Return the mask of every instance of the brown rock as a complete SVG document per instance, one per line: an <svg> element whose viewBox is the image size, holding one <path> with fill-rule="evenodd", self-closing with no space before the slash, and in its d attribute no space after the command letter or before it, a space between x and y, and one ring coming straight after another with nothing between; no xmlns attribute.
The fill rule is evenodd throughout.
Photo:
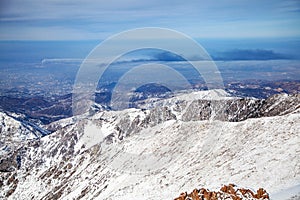
<svg viewBox="0 0 300 200"><path fill-rule="evenodd" d="M187 196L187 192L183 193L181 193L179 197L174 199L175 200L185 200Z"/></svg>
<svg viewBox="0 0 300 200"><path fill-rule="evenodd" d="M231 200L236 200L249 199L265 200L269 200L269 196L267 192L262 188L257 189L257 194L253 194L255 193L249 189L241 188L235 189L236 185L232 184L228 184L230 185L225 185L220 188L220 191L210 191L204 188L198 189L200 190L194 189L192 193L188 194L187 193L187 192L183 193L177 198L174 199L177 200L224 200L222 199Z"/></svg>
<svg viewBox="0 0 300 200"><path fill-rule="evenodd" d="M267 192L265 192L267 191L262 188L260 188L257 190L257 194L254 195L255 198L262 199L260 198L265 199L269 199L269 196Z"/></svg>
<svg viewBox="0 0 300 200"><path fill-rule="evenodd" d="M194 189L192 193L191 192L190 196L192 199L193 200L200 200L199 193L198 195L198 190L196 189Z"/></svg>

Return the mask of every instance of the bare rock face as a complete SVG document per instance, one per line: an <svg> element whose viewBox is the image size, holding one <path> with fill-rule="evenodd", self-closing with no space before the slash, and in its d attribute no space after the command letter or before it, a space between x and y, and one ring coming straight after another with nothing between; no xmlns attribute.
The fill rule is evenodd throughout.
<svg viewBox="0 0 300 200"><path fill-rule="evenodd" d="M234 184L228 184L230 185L225 185L221 187L219 191L210 191L207 189L203 188L199 189L194 189L189 195L187 192L181 193L179 197L178 197L173 200L256 200L254 199L261 200L269 200L269 194L263 188L259 188L256 193L253 191L249 189L241 188L236 187Z"/></svg>
<svg viewBox="0 0 300 200"><path fill-rule="evenodd" d="M0 160L0 172L12 172L20 168L21 163L21 159L20 155L17 155L17 151L15 151L11 154L6 156L3 156L3 159Z"/></svg>
<svg viewBox="0 0 300 200"><path fill-rule="evenodd" d="M300 94L294 94L290 95L284 94L275 95L266 99L251 99L247 98L243 99L212 100L195 100L188 104L181 102L182 106L186 105L188 106L182 116L182 121L190 121L207 120L211 118L213 111L218 112L216 118L223 121L227 121L236 122L245 120L251 118L266 117L282 115L294 112L300 108Z"/></svg>

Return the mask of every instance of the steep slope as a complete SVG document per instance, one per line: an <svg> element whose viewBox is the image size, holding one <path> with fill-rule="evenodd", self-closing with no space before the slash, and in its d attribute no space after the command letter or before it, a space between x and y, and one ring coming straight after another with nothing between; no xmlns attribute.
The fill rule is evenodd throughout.
<svg viewBox="0 0 300 200"><path fill-rule="evenodd" d="M19 161L21 156L17 153L20 147L25 141L41 137L40 132L36 130L31 126L15 119L18 117L15 113L15 116L10 116L6 113L0 112L0 154L1 158L0 159L0 170L5 172L10 171L14 171L20 165Z"/></svg>
<svg viewBox="0 0 300 200"><path fill-rule="evenodd" d="M208 120L212 117L219 120L236 122L245 120L249 118L253 118L282 115L297 111L300 107L300 94L290 94L292 95L284 94L276 95L272 96L267 99L243 98L232 97L224 91L220 90L216 90L214 91L208 91L194 92L177 96L172 98L160 101L148 103L144 106L140 107L152 108L164 106L169 108L174 113L178 113L179 119L186 121ZM214 112L212 111L217 111L216 116L213 116Z"/></svg>
<svg viewBox="0 0 300 200"><path fill-rule="evenodd" d="M0 131L2 139L1 140L10 137L8 138L13 139L16 141L22 141L39 137L39 135L36 130L32 129L32 127L27 127L26 125L5 113L1 112L0 113L0 125L1 123Z"/></svg>
<svg viewBox="0 0 300 200"><path fill-rule="evenodd" d="M295 112L299 106L299 98L279 97L271 104L262 103L267 109L258 108L270 114L267 110L278 101L281 109L269 109L282 116L266 117L245 120L240 122L228 122L229 116L239 119L234 113L243 113L248 107L239 105L256 105L254 100L242 100L229 97L213 98L217 103L198 108L194 105L202 105L204 100L212 101L202 95L199 100L185 96L175 102L171 99L164 102L164 106L159 105L150 110L130 109L120 111L100 112L86 118L69 118L51 124L48 128L57 131L40 139L23 142L14 152L20 156L20 169L9 172L0 172L1 197L11 199L156 199L173 199L180 191L188 191L205 186L217 189L223 184L232 182L244 187L256 188L263 187L271 194L283 188L299 184L300 180L300 167L299 162L300 152L299 145L300 116L299 112ZM220 106L227 102L230 106L234 101L241 102L246 101L251 103L240 104L236 102L238 109L226 112L222 117L222 121L211 119L213 111L203 112L205 108L213 110L213 106ZM248 106L252 108L257 106Z"/></svg>

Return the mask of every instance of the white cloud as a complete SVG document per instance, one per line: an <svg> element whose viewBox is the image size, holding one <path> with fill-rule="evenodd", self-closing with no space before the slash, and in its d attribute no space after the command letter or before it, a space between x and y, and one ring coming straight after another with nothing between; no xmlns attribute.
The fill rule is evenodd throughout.
<svg viewBox="0 0 300 200"><path fill-rule="evenodd" d="M253 37L267 36L270 34L273 36L297 36L299 29L296 23L299 22L299 13L293 11L300 9L299 2L290 0L283 4L281 0L265 1L256 0L251 2L244 0L231 0L229 1L221 0L217 2L194 0L189 1L169 0L162 1L156 0L151 1L129 0L125 0L121 1L113 0L108 1L104 0L66 0L62 1L56 0L47 0L43 1L37 0L2 0L0 4L0 27L1 31L0 36L0 40L15 39L35 40L94 39L103 39L115 33L129 29L141 27L150 26L170 28L181 31L194 37L249 37L249 35ZM282 19L287 20L282 23ZM295 26L290 25L295 22ZM261 24L267 24L263 27Z"/></svg>

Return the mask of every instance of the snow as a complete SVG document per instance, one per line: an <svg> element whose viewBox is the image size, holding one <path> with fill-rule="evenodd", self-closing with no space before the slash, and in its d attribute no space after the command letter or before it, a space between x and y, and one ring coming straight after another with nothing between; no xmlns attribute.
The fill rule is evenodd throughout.
<svg viewBox="0 0 300 200"><path fill-rule="evenodd" d="M106 122L99 126L93 121L88 121L84 126L84 132L77 144L85 143L87 149L101 143L101 156L92 158L89 154L83 154L74 158L74 166L78 165L72 179L68 183L73 192L63 194L63 199L71 199L81 194L82 190L89 186L93 187L96 191L90 192L83 199L142 199L171 199L186 191L191 191L195 188L207 187L211 190L218 190L222 184L234 183L241 187L256 189L262 187L272 194L272 198L276 196L281 188L290 187L300 182L299 158L300 149L299 144L300 114L290 114L285 116L270 117L246 120L242 122L219 122L217 128L215 122L207 121L198 121L184 122L176 120L170 120L150 128L145 128L141 132L125 138L121 142L110 144L102 143L101 131L110 133L115 121ZM36 185L43 188L44 183L34 181L31 177L28 181L33 181L29 186L27 181L23 183L18 188L16 194L24 194L25 187L28 195L34 193ZM102 176L108 173L110 174L103 183L98 183L97 180L102 180ZM284 196L292 190L287 190L279 193ZM217 134L218 138L210 138L217 135L211 131L218 131L222 134ZM81 156L85 157L84 161L78 166ZM92 195L98 194L97 198Z"/></svg>
<svg viewBox="0 0 300 200"><path fill-rule="evenodd" d="M22 142L29 140L35 139L38 137L34 131L27 127L19 121L8 115L6 113L0 112L0 155L2 156L7 154L12 151Z"/></svg>
<svg viewBox="0 0 300 200"><path fill-rule="evenodd" d="M300 198L300 185L295 185L295 186L288 188L286 188L282 190L275 193L271 194L270 195L271 200L299 200Z"/></svg>
<svg viewBox="0 0 300 200"><path fill-rule="evenodd" d="M101 128L94 124L90 121L89 120L87 124L84 128L84 133L75 147L75 151L78 151L84 145L86 149L88 149L97 144L102 142L105 137L106 136L102 133Z"/></svg>
<svg viewBox="0 0 300 200"><path fill-rule="evenodd" d="M240 187L249 188L256 190L261 187L271 194L272 200L284 200L292 195L299 195L300 173L299 159L300 155L300 113L294 113L281 116L248 119L241 122L229 122L209 120L197 121L182 121L178 116L187 110L180 111L175 119L164 121L160 123L145 124L141 126L138 132L132 132L125 137L112 143L103 142L106 136L111 134L115 136L119 134L117 127L125 129L130 126L137 128L141 120L150 112L137 109L128 109L122 111L100 112L88 118L81 119L75 123L70 119L62 121L62 125L57 124L61 129L41 139L42 145L38 148L30 147L24 160L32 164L42 159L43 163L31 169L29 174L25 167L18 173L19 183L17 189L9 199L31 199L34 194L36 199L42 199L49 191L53 191L57 188L66 188L63 192L61 199L76 199L88 186L90 190L83 199L117 200L130 199L171 199L176 197L182 192L191 191L195 188L207 187L211 190L218 190L223 184L234 183ZM62 168L68 163L72 163L73 167L54 179L52 174L49 178L41 179L41 175L52 167ZM197 92L165 100L171 103L187 99L189 104L195 96L203 98L211 98L211 94L205 92L201 94ZM74 148L74 153L70 153L68 160L63 160L63 154L58 152L63 148ZM77 141L74 147L68 146L72 141ZM222 98L231 98L221 93ZM51 155L56 149L58 153Z"/></svg>
<svg viewBox="0 0 300 200"><path fill-rule="evenodd" d="M228 98L232 98L226 91L219 89L214 89L216 90L197 91L191 93L185 94L180 95L173 98L180 100L192 101L196 99L215 100L225 99Z"/></svg>
<svg viewBox="0 0 300 200"><path fill-rule="evenodd" d="M222 183L226 184L232 182L244 187L256 189L263 186L268 192L273 193L283 187L287 187L300 180L299 169L296 168L299 156L299 123L299 114L287 115L289 116L254 119L236 123L222 122L222 133L218 139L214 141L214 151L209 154L200 154L199 151L209 136L209 131L213 126L209 121L189 122L168 121L152 128L145 129L137 135L130 136L114 147L103 145L103 155L110 164L106 166L111 170L120 172L117 176L110 179L106 190L98 196L98 199L169 199L183 191L191 191L194 187L207 186L212 190L219 189ZM152 160L151 154L157 156L164 155L165 160ZM178 146L181 141L184 145ZM177 154L173 152L181 152Z"/></svg>
<svg viewBox="0 0 300 200"><path fill-rule="evenodd" d="M217 89L215 90L197 91L186 94L180 94L174 97L163 101L167 102L180 101L192 101L196 99L207 100L215 100L228 99L232 99L237 97L231 97L230 94L225 91L220 89Z"/></svg>

